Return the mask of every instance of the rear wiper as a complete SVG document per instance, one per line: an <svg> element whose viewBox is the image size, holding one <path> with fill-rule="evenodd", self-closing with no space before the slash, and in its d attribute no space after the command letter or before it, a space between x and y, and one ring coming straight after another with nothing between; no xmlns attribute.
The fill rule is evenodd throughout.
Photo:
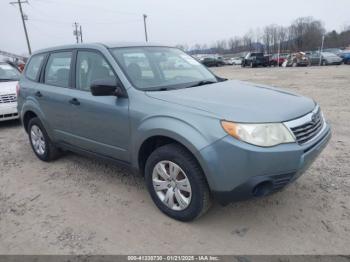
<svg viewBox="0 0 350 262"><path fill-rule="evenodd" d="M203 80L204 81L200 81L193 85L189 86L189 88L192 87L200 86L210 84L217 83L217 81L213 81Z"/></svg>

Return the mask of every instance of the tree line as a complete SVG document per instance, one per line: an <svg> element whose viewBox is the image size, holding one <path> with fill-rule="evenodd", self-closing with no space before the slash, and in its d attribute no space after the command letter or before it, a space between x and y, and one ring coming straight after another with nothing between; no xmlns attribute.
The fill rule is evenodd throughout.
<svg viewBox="0 0 350 262"><path fill-rule="evenodd" d="M196 44L190 47L187 45L178 45L178 47L193 54L208 53L217 53L221 54L230 53L235 53L251 51L257 51L269 53L277 53L279 49L282 52L308 51L320 49L323 35L324 37L324 48L344 48L350 46L350 26L345 26L341 32L334 31L326 32L323 22L312 17L301 17L296 19L288 26L282 26L274 24L266 26L263 29L249 30L243 37L235 36L229 39L219 40L209 46L206 44Z"/></svg>

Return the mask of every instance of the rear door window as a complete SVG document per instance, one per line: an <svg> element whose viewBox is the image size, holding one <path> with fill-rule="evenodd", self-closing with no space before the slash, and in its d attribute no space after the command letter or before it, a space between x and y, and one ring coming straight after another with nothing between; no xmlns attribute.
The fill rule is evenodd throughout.
<svg viewBox="0 0 350 262"><path fill-rule="evenodd" d="M61 87L69 87L70 71L71 68L72 52L68 51L70 52L59 52L50 54L45 70L45 74L44 81L45 84L50 85Z"/></svg>
<svg viewBox="0 0 350 262"><path fill-rule="evenodd" d="M33 55L28 64L25 72L25 76L29 79L35 81L37 81L40 70L45 56L45 54L40 54L36 55Z"/></svg>

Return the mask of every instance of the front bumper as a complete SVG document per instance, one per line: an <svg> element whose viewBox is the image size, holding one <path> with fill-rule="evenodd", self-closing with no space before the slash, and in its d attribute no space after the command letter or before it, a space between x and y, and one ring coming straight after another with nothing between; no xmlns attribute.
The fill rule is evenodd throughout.
<svg viewBox="0 0 350 262"><path fill-rule="evenodd" d="M295 180L307 169L327 144L331 136L331 128L327 125L312 143L305 145L299 145L296 143L284 144L268 148L259 147L244 143L228 136L201 150L197 156L203 168L213 195L221 204L227 204L234 201L238 201L269 194L278 190Z"/></svg>
<svg viewBox="0 0 350 262"><path fill-rule="evenodd" d="M0 104L0 121L4 121L8 120L17 119L19 118L19 116L17 108L17 103L3 103L5 104Z"/></svg>

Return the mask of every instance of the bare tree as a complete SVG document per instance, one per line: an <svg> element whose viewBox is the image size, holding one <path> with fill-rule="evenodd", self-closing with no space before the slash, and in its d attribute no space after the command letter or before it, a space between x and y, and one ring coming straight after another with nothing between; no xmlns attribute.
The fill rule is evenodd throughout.
<svg viewBox="0 0 350 262"><path fill-rule="evenodd" d="M311 17L302 17L295 20L290 27L291 40L293 41L292 48L294 50L305 50L316 49L320 46L321 42L322 36L325 32L324 26L320 20L316 20Z"/></svg>
<svg viewBox="0 0 350 262"><path fill-rule="evenodd" d="M250 30L242 37L234 36L227 40L219 40L210 45L210 48L206 45L196 44L191 48L186 45L178 45L185 51L191 49L191 52L204 53L218 53L222 54L227 53L236 53L246 51L259 51L259 47L263 45L266 53L276 53L279 47L280 47L281 52L316 50L320 48L322 37L325 34L325 47L345 47L350 45L350 25L344 25L344 29L340 33L333 31L327 33L322 22L312 17L300 17L293 21L290 26L286 27L274 24L265 26L261 31L259 27L255 30Z"/></svg>

